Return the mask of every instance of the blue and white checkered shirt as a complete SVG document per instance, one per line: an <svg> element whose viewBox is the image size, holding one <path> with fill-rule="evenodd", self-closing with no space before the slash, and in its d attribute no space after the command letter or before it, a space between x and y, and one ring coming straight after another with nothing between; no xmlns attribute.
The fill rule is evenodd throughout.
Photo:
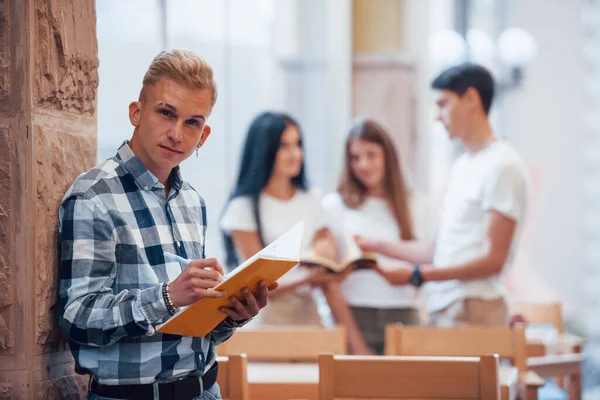
<svg viewBox="0 0 600 400"><path fill-rule="evenodd" d="M234 330L219 326L203 339L157 333L154 327L170 318L162 296L161 283L175 279L181 272L180 263L164 260L163 250L191 259L204 259L206 216L204 201L190 185L182 181L178 166L170 175L172 187L167 199L164 185L150 172L134 154L128 144L124 143L115 156L80 176L66 193L59 209L62 261L60 271L60 325L68 337L78 373L92 374L99 383L108 385L141 384L170 380L177 376L192 375L199 376L213 364L215 357L214 346L228 338Z"/></svg>

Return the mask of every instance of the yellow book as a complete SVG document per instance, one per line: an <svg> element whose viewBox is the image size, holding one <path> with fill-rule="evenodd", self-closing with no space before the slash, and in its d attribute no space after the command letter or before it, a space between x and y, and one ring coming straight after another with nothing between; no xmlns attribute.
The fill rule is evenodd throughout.
<svg viewBox="0 0 600 400"><path fill-rule="evenodd" d="M258 283L262 280L266 281L267 286L272 284L299 263L303 239L304 223L302 222L295 226L275 241L236 268L225 276L225 280L215 287L214 290L226 291L227 296L222 298L202 298L191 305L180 310L167 321L156 328L158 332L185 336L204 337L228 316L218 310L222 307L230 307L229 297L234 296L243 301L244 297L241 293L242 289L248 287L255 295L258 290Z"/></svg>

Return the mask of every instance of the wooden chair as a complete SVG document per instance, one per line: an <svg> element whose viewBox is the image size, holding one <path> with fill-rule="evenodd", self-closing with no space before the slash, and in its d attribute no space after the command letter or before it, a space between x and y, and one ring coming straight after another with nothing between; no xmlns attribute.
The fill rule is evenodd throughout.
<svg viewBox="0 0 600 400"><path fill-rule="evenodd" d="M545 344L536 342L528 344L528 368L543 377L555 378L558 386L567 390L569 400L580 400L582 388L581 370L584 359L582 352L584 341L583 339L565 332L562 311L562 306L560 302L541 303L537 302L516 302L511 304L511 311L515 314L521 314L529 324L545 324L552 325L556 330L558 334L557 342L553 349L556 354L547 356Z"/></svg>
<svg viewBox="0 0 600 400"><path fill-rule="evenodd" d="M547 303L525 302L516 302L511 304L511 311L515 314L521 314L525 319L527 324L544 324L553 326L556 330L559 336L554 350L560 354L580 353L584 344L584 339L576 336L569 333L565 332L562 312L562 305L558 302ZM536 353L529 356L538 356L545 355L545 353L535 352Z"/></svg>
<svg viewBox="0 0 600 400"><path fill-rule="evenodd" d="M443 357L341 356L330 354L321 354L319 358L319 400L333 400L337 398L351 398L422 399L465 399L498 400L500 396L498 377L498 356L466 357Z"/></svg>
<svg viewBox="0 0 600 400"><path fill-rule="evenodd" d="M228 340L217 347L218 355L246 354L250 361L287 362L317 362L318 354L323 353L347 354L347 336L345 327L337 327L329 329L323 328L295 327L272 327L253 330L247 329L240 329Z"/></svg>
<svg viewBox="0 0 600 400"><path fill-rule="evenodd" d="M219 370L217 379L223 400L249 400L249 394L247 376L247 360L245 354L239 355L232 355L228 357L217 357L217 361L219 362Z"/></svg>
<svg viewBox="0 0 600 400"><path fill-rule="evenodd" d="M555 327L558 333L560 334L564 333L564 327L562 311L562 306L560 302L541 303L533 302L513 302L510 306L512 314L521 314L526 319L528 323L539 324L549 324Z"/></svg>
<svg viewBox="0 0 600 400"><path fill-rule="evenodd" d="M538 375L528 369L527 365L525 332L521 325L513 328L503 327L472 327L450 328L406 327L391 324L386 327L385 355L418 356L479 356L483 354L497 354L500 359L510 360L513 366L518 369L521 395L528 399L537 399L537 391L539 387L543 386L544 382Z"/></svg>
<svg viewBox="0 0 600 400"><path fill-rule="evenodd" d="M217 354L222 355L229 355L245 353L250 361L248 365L248 376L249 394L251 400L260 400L267 399L272 400L305 399L316 400L318 387L318 377L317 362L319 353L326 353L347 354L347 335L344 327L338 327L330 329L320 328L296 327L272 327L254 330L246 329L237 330L231 338L217 347ZM286 376L280 381L282 373Z"/></svg>

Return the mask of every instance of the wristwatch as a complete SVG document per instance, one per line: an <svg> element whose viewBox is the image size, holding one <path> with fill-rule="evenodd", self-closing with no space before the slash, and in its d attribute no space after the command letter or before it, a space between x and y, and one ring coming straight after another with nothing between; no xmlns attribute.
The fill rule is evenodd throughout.
<svg viewBox="0 0 600 400"><path fill-rule="evenodd" d="M232 328L230 329L242 327L253 319L253 317L252 317L248 319L236 321L229 317L227 317L222 321L220 325L225 327L226 328Z"/></svg>
<svg viewBox="0 0 600 400"><path fill-rule="evenodd" d="M416 287L420 287L424 282L419 265L415 265L414 269L409 280L409 284L410 283Z"/></svg>

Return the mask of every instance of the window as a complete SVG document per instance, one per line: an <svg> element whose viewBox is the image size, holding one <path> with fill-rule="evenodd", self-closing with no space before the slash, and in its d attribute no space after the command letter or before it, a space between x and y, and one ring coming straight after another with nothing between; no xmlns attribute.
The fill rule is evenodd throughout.
<svg viewBox="0 0 600 400"><path fill-rule="evenodd" d="M186 48L197 52L207 59L214 69L219 92L218 101L208 122L213 132L197 158L192 156L182 164L183 177L200 192L206 201L208 212L207 255L221 257L222 251L218 220L236 177L240 150L249 123L256 114L268 109L288 112L298 120L303 128L310 185L327 191L333 189L341 164L342 144L350 119L351 52L350 11L352 3L348 0L221 0L167 0L152 2L145 0L97 0L97 28L99 45L100 81L98 96L98 142L100 159L111 157L122 142L131 136L132 128L128 120L127 105L137 99L144 74L153 57L163 48Z"/></svg>

